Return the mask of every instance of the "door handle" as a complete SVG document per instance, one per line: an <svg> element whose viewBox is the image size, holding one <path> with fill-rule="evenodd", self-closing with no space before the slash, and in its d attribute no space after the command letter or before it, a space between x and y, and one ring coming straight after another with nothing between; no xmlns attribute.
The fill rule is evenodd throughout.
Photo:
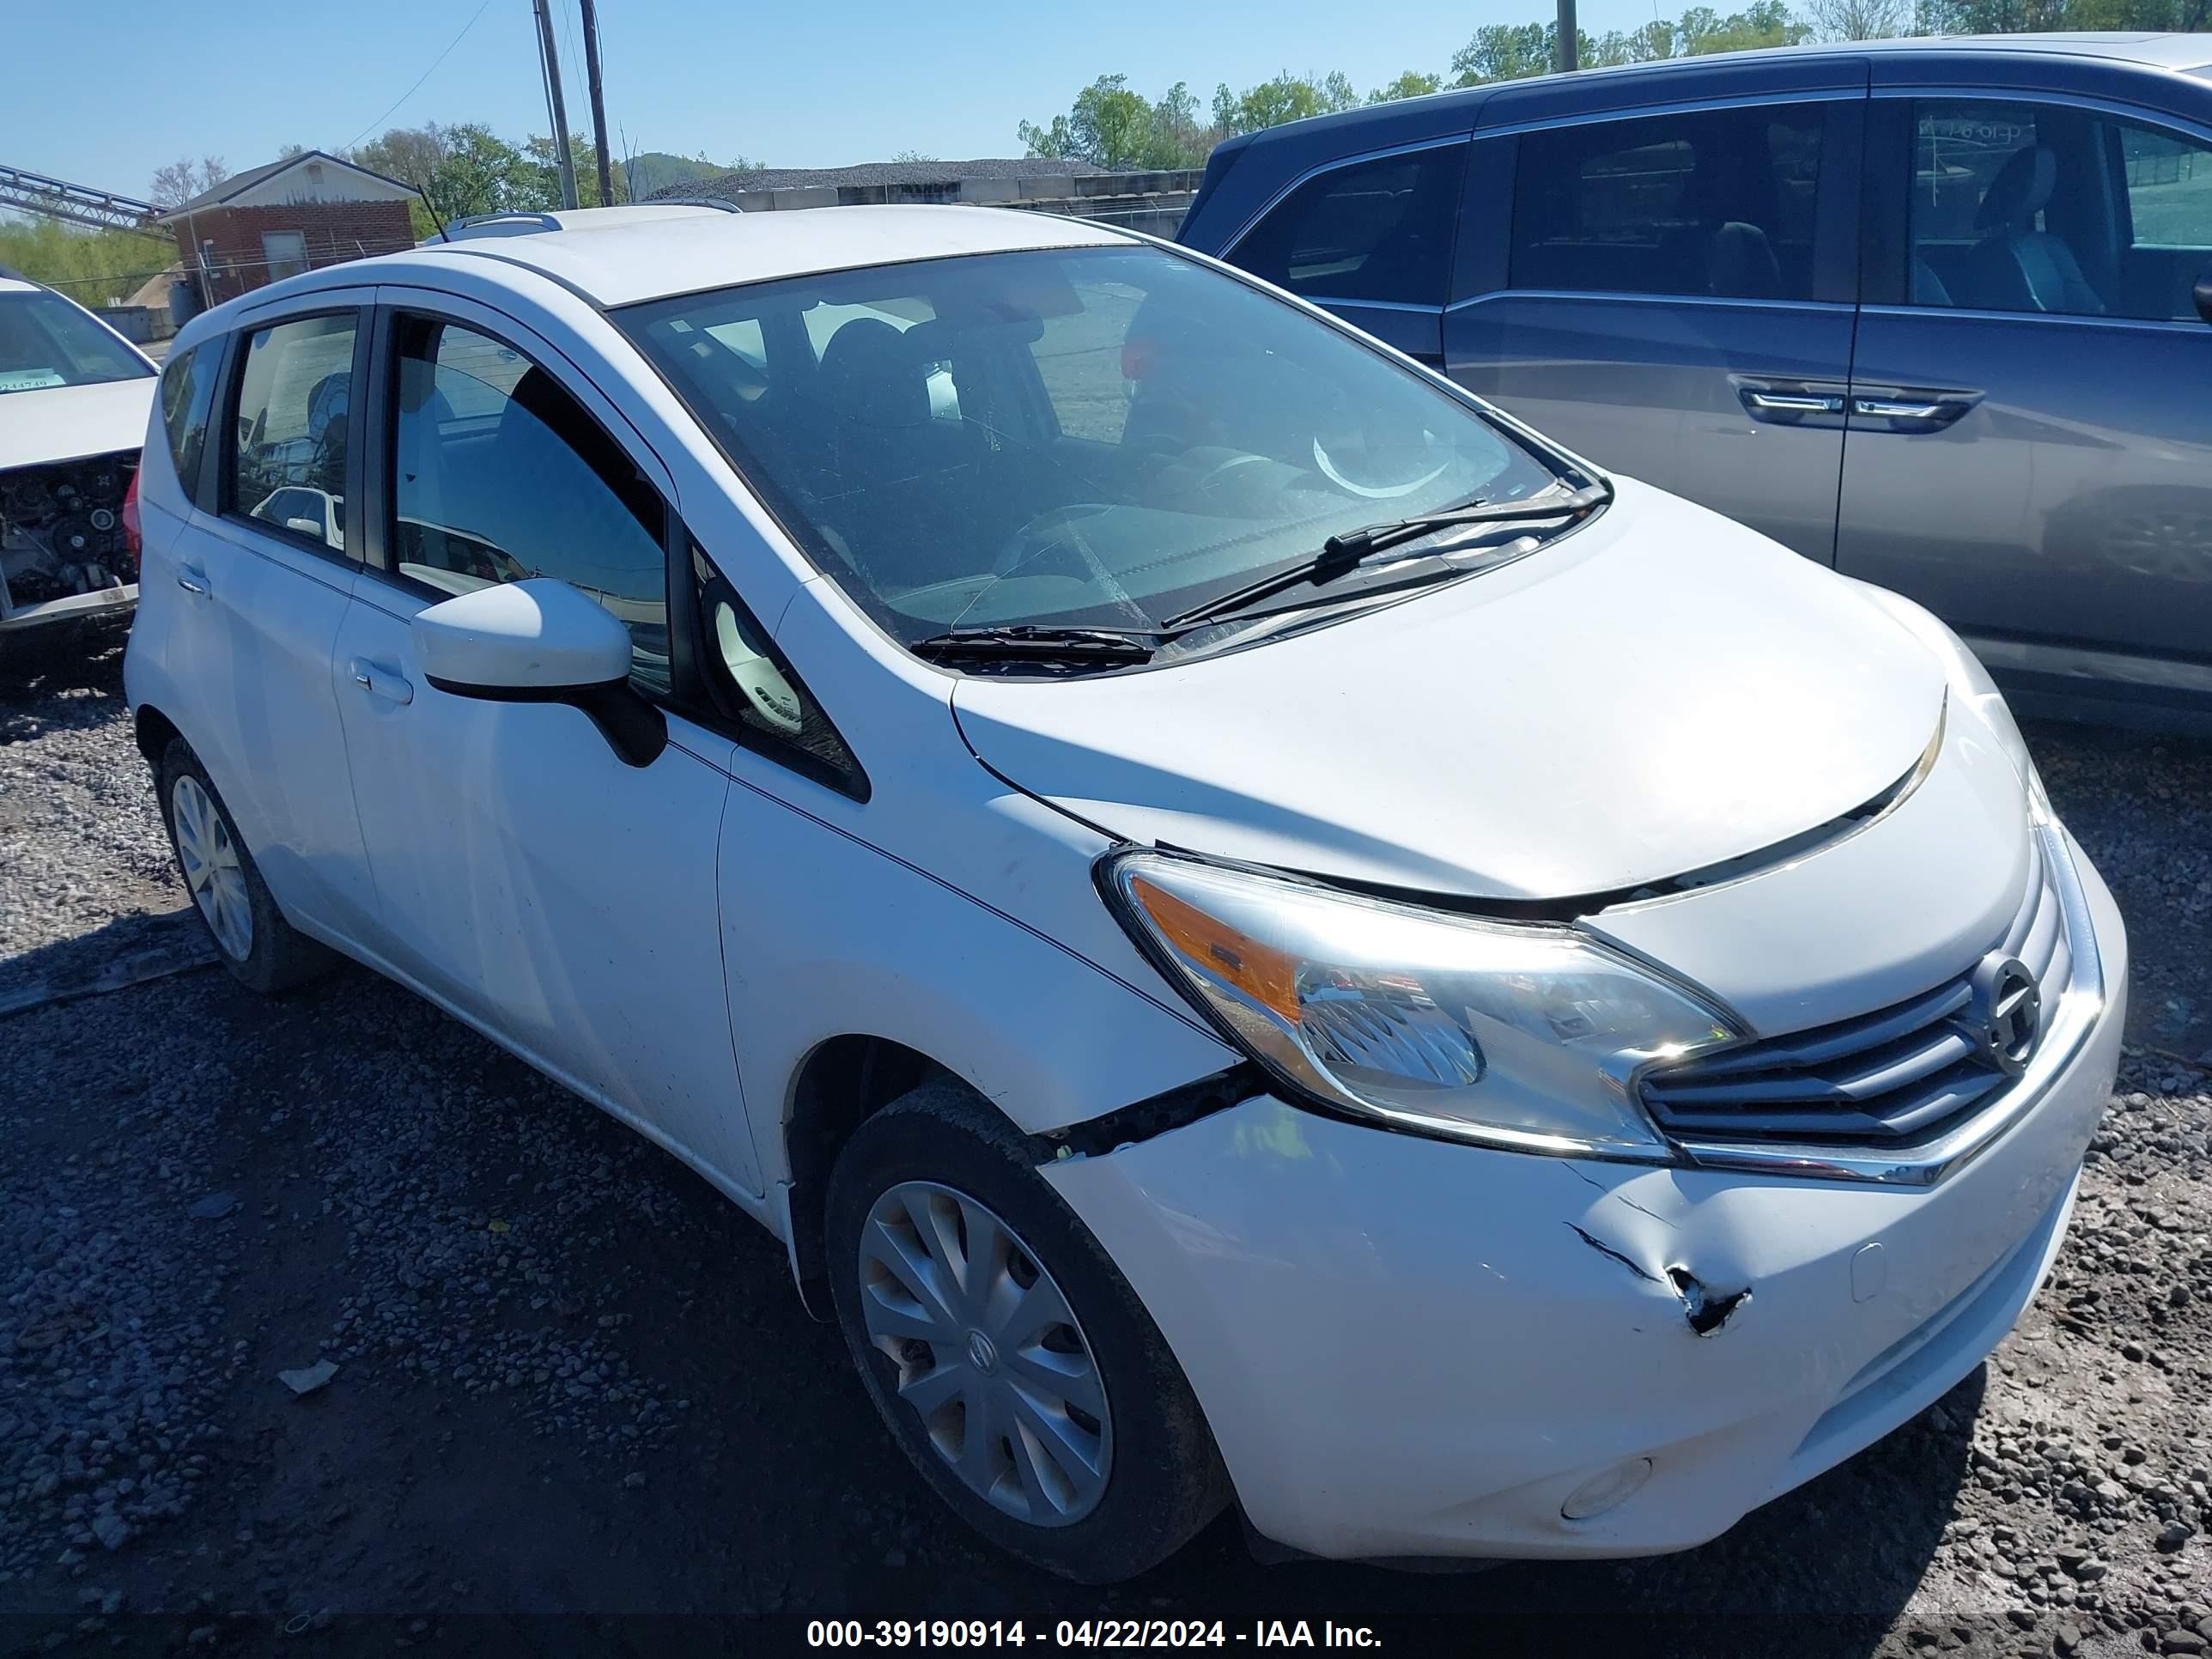
<svg viewBox="0 0 2212 1659"><path fill-rule="evenodd" d="M1906 431L1932 431L1951 424L1976 405L1983 394L1978 392L1918 391L1910 387L1891 388L1871 393L1854 392L1850 402L1853 416L1861 419L1895 422Z"/></svg>
<svg viewBox="0 0 2212 1659"><path fill-rule="evenodd" d="M355 683L372 695L397 704L407 704L412 702L413 690L411 683L392 669L364 659L355 658L349 665L349 672Z"/></svg>
<svg viewBox="0 0 2212 1659"><path fill-rule="evenodd" d="M1750 387L1741 388L1739 397L1747 410L1755 414L1785 414L1841 413L1844 400L1840 395L1780 392Z"/></svg>
<svg viewBox="0 0 2212 1659"><path fill-rule="evenodd" d="M186 592L203 599L210 597L210 592L204 572L194 566L185 565L181 568L176 577L177 585Z"/></svg>

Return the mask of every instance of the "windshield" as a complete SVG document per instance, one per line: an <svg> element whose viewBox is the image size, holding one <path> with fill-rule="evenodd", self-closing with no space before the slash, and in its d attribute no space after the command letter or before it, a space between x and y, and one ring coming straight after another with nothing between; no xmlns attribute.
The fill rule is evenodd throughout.
<svg viewBox="0 0 2212 1659"><path fill-rule="evenodd" d="M1345 334L1236 279L1149 246L972 255L748 285L631 307L617 317L810 556L907 644L951 629L1021 625L1147 629L1266 574L1311 558L1331 534L1470 502L1523 500L1556 482L1550 466L1465 404Z"/></svg>
<svg viewBox="0 0 2212 1659"><path fill-rule="evenodd" d="M74 305L49 292L0 295L0 393L96 384L149 376L155 372L115 336Z"/></svg>

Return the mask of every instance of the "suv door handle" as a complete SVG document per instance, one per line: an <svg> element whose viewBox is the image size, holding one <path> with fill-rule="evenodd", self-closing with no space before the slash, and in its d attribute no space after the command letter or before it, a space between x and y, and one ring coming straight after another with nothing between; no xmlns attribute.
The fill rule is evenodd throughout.
<svg viewBox="0 0 2212 1659"><path fill-rule="evenodd" d="M203 599L210 596L210 591L204 572L197 566L187 564L181 567L176 577L177 585L187 592Z"/></svg>
<svg viewBox="0 0 2212 1659"><path fill-rule="evenodd" d="M397 704L407 704L412 702L413 690L412 684L391 668L363 659L355 658L349 665L349 672L356 684L375 696Z"/></svg>

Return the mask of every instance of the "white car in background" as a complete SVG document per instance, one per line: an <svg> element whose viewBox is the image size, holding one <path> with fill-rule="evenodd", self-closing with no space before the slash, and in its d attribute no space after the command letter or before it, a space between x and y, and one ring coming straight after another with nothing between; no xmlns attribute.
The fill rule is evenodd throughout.
<svg viewBox="0 0 2212 1659"><path fill-rule="evenodd" d="M664 207L548 216L293 278L197 319L177 339L143 474L146 593L125 662L128 696L185 878L233 974L281 992L343 953L413 988L680 1157L784 1241L808 1305L836 1318L890 1434L944 1500L1003 1547L1076 1578L1120 1579L1163 1559L1231 1499L1278 1545L1332 1558L1625 1555L1688 1547L1907 1421L1982 1362L2043 1281L2115 1072L2129 975L2112 898L2047 802L2018 729L1976 659L1923 609L1818 567L1715 514L1589 465L1344 324L1197 254L1079 222L945 205L744 215Z"/></svg>
<svg viewBox="0 0 2212 1659"><path fill-rule="evenodd" d="M0 269L0 658L21 645L24 631L125 615L137 598L135 480L159 370L150 359L89 311L56 291Z"/></svg>

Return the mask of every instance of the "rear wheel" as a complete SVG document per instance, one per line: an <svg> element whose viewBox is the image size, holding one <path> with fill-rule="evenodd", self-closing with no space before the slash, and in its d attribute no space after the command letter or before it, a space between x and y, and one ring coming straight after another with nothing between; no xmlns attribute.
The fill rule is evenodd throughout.
<svg viewBox="0 0 2212 1659"><path fill-rule="evenodd" d="M952 1084L932 1083L913 1091L862 1125L840 1158L827 1199L832 1277L840 1324L868 1391L901 1448L932 1486L979 1532L1013 1554L1074 1579L1099 1583L1129 1577L1165 1559L1217 1514L1228 1496L1227 1479L1194 1395L1152 1321L1096 1241L1036 1172L1034 1153L996 1111Z"/></svg>
<svg viewBox="0 0 2212 1659"><path fill-rule="evenodd" d="M336 960L325 948L297 932L283 917L204 768L183 738L171 740L161 757L157 780L165 820L185 884L228 970L242 983L267 995L283 994L325 972Z"/></svg>

